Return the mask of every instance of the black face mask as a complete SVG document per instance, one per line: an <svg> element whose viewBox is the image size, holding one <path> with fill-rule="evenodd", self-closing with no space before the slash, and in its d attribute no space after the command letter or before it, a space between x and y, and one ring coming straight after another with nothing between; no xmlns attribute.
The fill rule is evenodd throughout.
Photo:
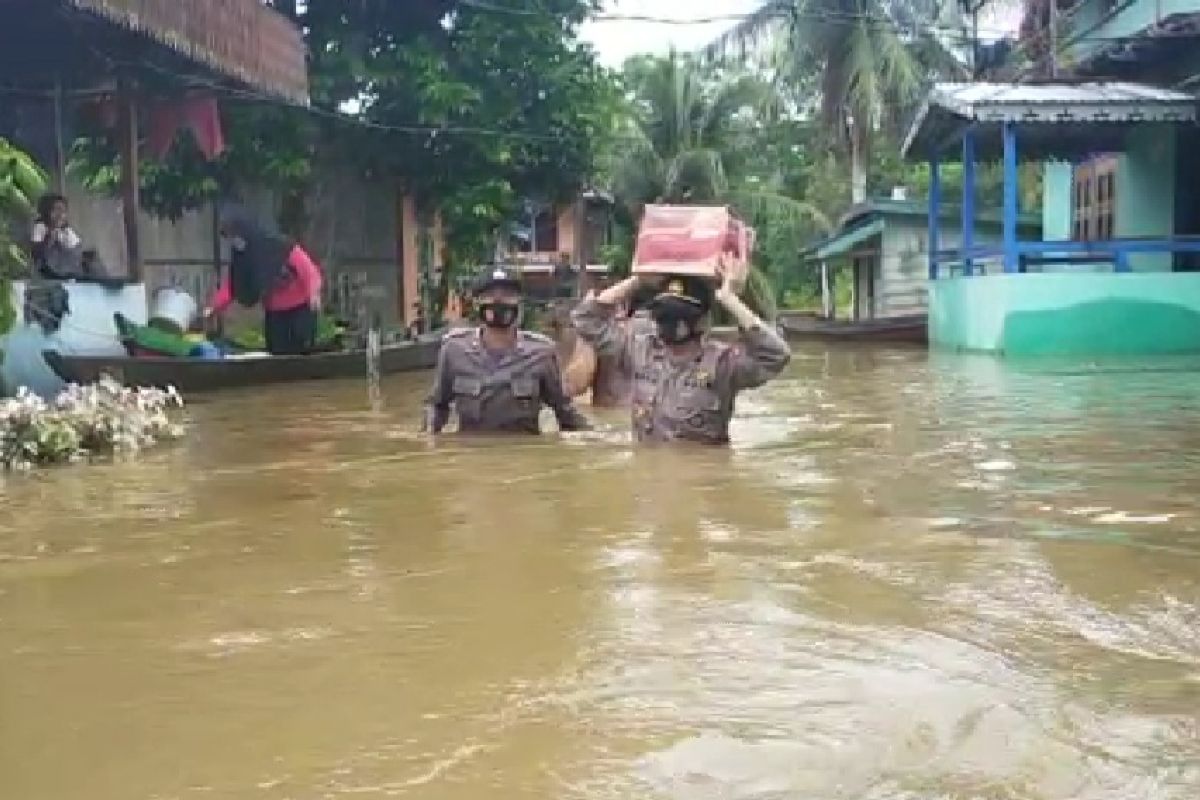
<svg viewBox="0 0 1200 800"><path fill-rule="evenodd" d="M485 326L492 328L509 328L514 326L517 322L520 310L519 304L496 302L479 305L481 318Z"/></svg>
<svg viewBox="0 0 1200 800"><path fill-rule="evenodd" d="M699 338L702 332L700 323L701 319L699 315L671 313L661 313L653 315L657 325L658 337L664 343L670 345L682 345Z"/></svg>

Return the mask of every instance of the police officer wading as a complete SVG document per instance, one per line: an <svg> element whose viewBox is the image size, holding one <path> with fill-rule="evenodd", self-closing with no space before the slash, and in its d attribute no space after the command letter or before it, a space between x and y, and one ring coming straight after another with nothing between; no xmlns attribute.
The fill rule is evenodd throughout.
<svg viewBox="0 0 1200 800"><path fill-rule="evenodd" d="M580 336L592 344L598 354L612 355L632 377L632 427L639 442L688 441L709 444L726 444L736 394L741 390L758 387L780 374L792 358L788 344L740 300L732 281L725 277L715 292L708 282L694 277L668 277L649 307L655 328L620 326L614 311L645 279L634 276L581 303L573 313L573 322ZM710 339L705 335L705 318L715 298L738 323L742 339L736 346Z"/></svg>
<svg viewBox="0 0 1200 800"><path fill-rule="evenodd" d="M482 327L448 332L443 342L427 406L426 430L439 434L448 422L452 404L458 414L460 432L540 433L539 414L543 404L552 408L561 431L589 430L591 423L576 410L564 392L555 344L548 337L518 329L522 296L519 276L503 268L487 272L475 286L474 297Z"/></svg>

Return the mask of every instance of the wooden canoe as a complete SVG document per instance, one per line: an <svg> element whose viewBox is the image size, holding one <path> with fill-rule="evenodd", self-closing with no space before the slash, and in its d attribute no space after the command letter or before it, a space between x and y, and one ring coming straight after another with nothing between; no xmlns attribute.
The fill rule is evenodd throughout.
<svg viewBox="0 0 1200 800"><path fill-rule="evenodd" d="M927 315L917 315L856 321L830 320L812 316L790 315L780 315L780 325L789 337L800 339L894 342L920 344L928 344Z"/></svg>
<svg viewBox="0 0 1200 800"><path fill-rule="evenodd" d="M186 394L242 387L330 379L365 378L367 374L366 353L364 349L302 356L273 356L230 358L218 360L184 359L165 357L101 357L73 356L47 350L42 355L54 372L67 383L85 384L95 382L106 374L125 385L164 388L171 386ZM441 344L441 334L432 334L417 340L382 346L380 353L379 370L382 375L429 369L435 366Z"/></svg>

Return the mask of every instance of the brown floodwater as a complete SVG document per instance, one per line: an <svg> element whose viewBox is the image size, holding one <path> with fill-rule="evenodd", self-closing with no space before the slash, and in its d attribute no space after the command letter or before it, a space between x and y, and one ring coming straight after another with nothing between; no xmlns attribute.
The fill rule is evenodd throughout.
<svg viewBox="0 0 1200 800"><path fill-rule="evenodd" d="M597 434L428 443L415 433L426 376L405 376L383 385L384 408L371 410L363 382L224 394L192 406L190 437L133 463L60 469L0 485L0 794L4 800L305 800L320 798L799 800L1196 800L1200 781L1200 361L1015 364L905 350L800 348L786 377L740 401L730 450L632 448L620 412L604 412Z"/></svg>

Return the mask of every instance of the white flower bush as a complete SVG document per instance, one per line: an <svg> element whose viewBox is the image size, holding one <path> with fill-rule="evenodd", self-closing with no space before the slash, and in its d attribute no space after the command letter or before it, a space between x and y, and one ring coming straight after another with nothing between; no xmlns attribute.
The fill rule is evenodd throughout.
<svg viewBox="0 0 1200 800"><path fill-rule="evenodd" d="M176 415L183 406L182 397L173 389L126 388L106 377L98 383L85 386L70 385L51 404L23 388L14 398L0 400L0 470L27 470L37 466L75 462L89 457L136 453L159 442L180 438L184 431Z"/></svg>

